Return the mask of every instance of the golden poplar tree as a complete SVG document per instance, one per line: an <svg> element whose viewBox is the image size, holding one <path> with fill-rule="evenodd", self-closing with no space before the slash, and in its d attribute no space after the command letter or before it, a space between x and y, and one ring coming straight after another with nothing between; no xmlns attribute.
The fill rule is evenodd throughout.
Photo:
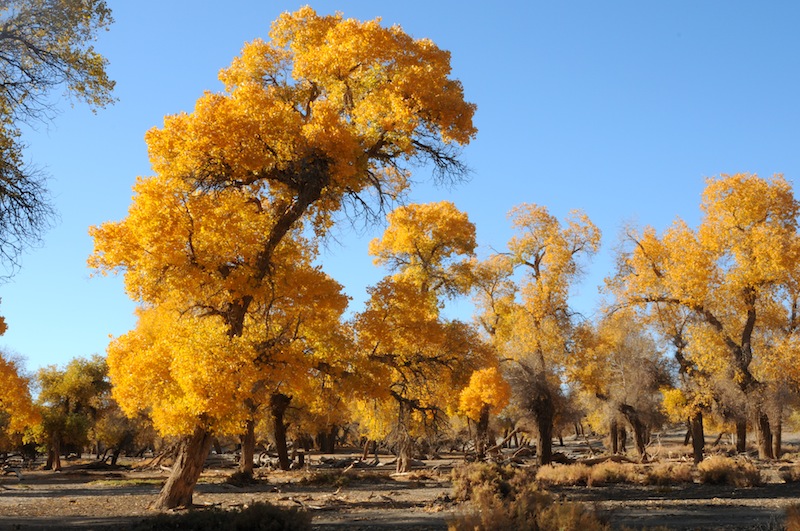
<svg viewBox="0 0 800 531"><path fill-rule="evenodd" d="M679 219L660 236L650 227L629 234L630 246L620 257L617 275L609 283L622 304L643 306L655 311L658 305L682 309L692 314L682 338L686 343L685 354L702 375L712 375L717 394L726 394L746 404L759 438L759 455L765 458L773 457L770 422L765 407L766 382L757 373L758 360L768 352L763 341L779 332L770 318L777 306L789 311L786 295L795 275L800 249L797 231L798 204L789 183L780 175L766 180L750 174L735 174L708 180L701 202L702 219L696 230ZM739 411L736 419L739 450L744 451L748 417L741 407L733 407Z"/></svg>
<svg viewBox="0 0 800 531"><path fill-rule="evenodd" d="M512 389L512 402L533 418L537 428L537 458L542 465L551 461L553 427L565 366L575 330L569 303L570 289L581 273L581 260L594 254L600 246L600 232L584 213L575 211L562 223L543 206L522 203L509 214L517 234L508 242L508 252L493 257L479 267L476 275L479 319L501 357L507 360L504 369Z"/></svg>
<svg viewBox="0 0 800 531"><path fill-rule="evenodd" d="M397 472L407 472L414 438L441 428L448 412L457 410L459 395L452 390L464 387L474 369L484 367L489 361L489 350L472 326L442 317L441 312L445 297L467 292L469 286L467 268L475 246L475 229L465 213L458 211L451 202L429 204L400 207L389 215L389 225L382 238L372 241L370 248L377 264L386 264L395 272L371 289L365 310L355 316L354 326L365 386L360 402L356 404L356 413L368 438L374 439L388 437L397 447Z"/></svg>
<svg viewBox="0 0 800 531"><path fill-rule="evenodd" d="M272 25L269 41L255 40L219 75L227 90L200 96L192 112L165 117L164 126L146 134L154 176L138 180L128 218L91 229L96 245L89 264L100 271L123 271L128 294L148 307L142 314L144 333L135 332L129 341L142 343L138 349L119 348L130 353L152 351L162 362L129 363L130 376L113 382L122 388L139 373L184 371L199 402L188 407L183 400L164 401L164 414L175 418L175 427L186 438L177 463L156 505L163 508L188 505L214 430L247 421L240 413L217 423L218 413L233 402L247 400L264 379L252 361L271 358L261 352L271 337L262 335L261 322L276 272L310 247L291 243L302 235L312 238L323 237L338 212L374 214L409 187L410 166L430 160L442 179L459 179L465 170L458 157L458 146L472 140L474 106L464 101L461 83L450 78L450 56L427 39L412 39L398 27L384 28L378 20L362 22L337 16L320 16L307 7L280 16ZM196 352L197 360L179 369L167 364L178 348ZM165 378L152 383L167 394L182 393ZM161 321L175 325L174 339L163 333ZM222 387L213 372L233 378ZM283 404L285 391L270 395ZM209 368L190 376L203 361ZM145 395L154 401L161 401L152 390ZM151 312L171 315L146 317Z"/></svg>

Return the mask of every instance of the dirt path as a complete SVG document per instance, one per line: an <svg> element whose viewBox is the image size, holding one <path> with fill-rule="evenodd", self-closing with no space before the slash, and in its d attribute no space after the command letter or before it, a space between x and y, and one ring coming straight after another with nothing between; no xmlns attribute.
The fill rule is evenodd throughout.
<svg viewBox="0 0 800 531"><path fill-rule="evenodd" d="M351 474L342 482L336 470L316 475L302 472L269 473L266 479L248 486L236 486L226 482L231 470L207 471L196 489L195 504L225 508L240 507L259 501L290 507L303 507L313 515L312 528L320 530L445 530L448 521L463 508L452 503L448 469L438 462L439 470L419 470L407 476L391 476L391 470L372 469ZM0 529L101 529L122 531L129 525L154 515L148 508L166 477L166 472L35 472L23 472L22 477L0 476ZM669 529L778 529L786 506L800 503L800 483L783 484L773 475L765 486L744 489L696 484L667 487L620 486L551 488L559 498L592 503L609 516L613 526L635 528L664 526Z"/></svg>

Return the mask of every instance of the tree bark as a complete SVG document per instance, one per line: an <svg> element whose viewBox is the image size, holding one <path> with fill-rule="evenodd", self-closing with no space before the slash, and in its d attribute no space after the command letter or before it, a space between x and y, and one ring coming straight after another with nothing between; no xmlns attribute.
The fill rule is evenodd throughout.
<svg viewBox="0 0 800 531"><path fill-rule="evenodd" d="M60 437L56 436L52 438L47 461L45 468L47 470L60 471L62 467L61 466L61 450Z"/></svg>
<svg viewBox="0 0 800 531"><path fill-rule="evenodd" d="M780 459L782 455L782 416L780 410L773 424L773 455L775 459Z"/></svg>
<svg viewBox="0 0 800 531"><path fill-rule="evenodd" d="M742 453L746 452L747 424L746 419L737 419L735 423L736 429L736 450L738 453Z"/></svg>
<svg viewBox="0 0 800 531"><path fill-rule="evenodd" d="M704 457L704 432L702 412L698 412L690 418L690 429L692 441L693 453L693 459L695 464L700 463Z"/></svg>
<svg viewBox="0 0 800 531"><path fill-rule="evenodd" d="M413 448L413 442L408 433L403 430L398 443L398 448L396 464L396 473L405 473L410 471L411 467L411 456Z"/></svg>
<svg viewBox="0 0 800 531"><path fill-rule="evenodd" d="M273 423L275 442L279 461L279 465L282 470L290 470L290 463L286 437L287 427L284 421L285 413L290 403L292 398L282 393L277 393L272 395L270 402L271 413L273 417Z"/></svg>
<svg viewBox="0 0 800 531"><path fill-rule="evenodd" d="M769 421L768 415L759 409L756 413L756 425L759 459L774 459L773 448L773 439Z"/></svg>
<svg viewBox="0 0 800 531"><path fill-rule="evenodd" d="M611 447L611 452L613 456L619 453L619 441L618 424L616 419L611 421L609 429L609 435Z"/></svg>
<svg viewBox="0 0 800 531"><path fill-rule="evenodd" d="M254 419L248 419L245 428L245 432L240 436L241 448L241 452L239 464L239 472L249 477L253 477L254 465L255 435L254 429L255 427L255 423Z"/></svg>
<svg viewBox="0 0 800 531"><path fill-rule="evenodd" d="M210 432L198 426L192 435L185 437L181 442L176 460L172 468L171 473L153 506L154 509L161 510L173 509L179 507L191 507L192 503L193 491L203 469L204 464L211 448L213 437Z"/></svg>
<svg viewBox="0 0 800 531"><path fill-rule="evenodd" d="M545 391L540 391L533 403L533 414L537 429L537 461L539 465L551 464L552 460L552 452L553 422L555 414L555 406L549 392Z"/></svg>
<svg viewBox="0 0 800 531"><path fill-rule="evenodd" d="M490 407L488 404L484 404L481 410L479 420L476 426L476 444L475 446L478 459L482 460L485 456L487 447L489 442L488 437L489 419Z"/></svg>
<svg viewBox="0 0 800 531"><path fill-rule="evenodd" d="M630 424L634 432L634 440L639 457L642 462L647 462L648 458L646 451L647 439L647 427L641 419L635 408L627 404L621 404L619 407L619 411L624 415Z"/></svg>

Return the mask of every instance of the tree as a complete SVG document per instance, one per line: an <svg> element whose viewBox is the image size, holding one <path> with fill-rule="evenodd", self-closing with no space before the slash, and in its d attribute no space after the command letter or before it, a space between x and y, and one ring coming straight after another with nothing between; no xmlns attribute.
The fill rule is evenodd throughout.
<svg viewBox="0 0 800 531"><path fill-rule="evenodd" d="M397 446L397 472L408 472L414 436L441 429L449 410L456 411L458 397L452 390L464 387L473 370L487 365L490 351L473 328L461 322L442 319L441 310L445 296L466 293L469 286L466 268L475 247L475 228L466 215L456 209L452 203L444 202L400 207L389 215L389 225L382 238L372 241L369 251L376 256L376 263L389 265L394 273L371 289L366 309L353 318L359 353L363 360L366 386L363 397L372 407L359 406L358 410L381 420L362 419L363 424L390 431L386 433L367 432L367 437L372 439L388 435Z"/></svg>
<svg viewBox="0 0 800 531"><path fill-rule="evenodd" d="M19 256L26 246L37 241L41 232L48 227L53 214L41 172L27 165L23 158L24 145L20 124L50 119L55 112L50 93L61 86L72 99L89 104L93 109L101 108L112 102L111 93L115 84L106 75L107 62L90 44L112 21L110 10L104 0L10 0L0 4L0 262L11 273L17 268Z"/></svg>
<svg viewBox="0 0 800 531"><path fill-rule="evenodd" d="M593 254L599 248L600 232L583 213L573 212L563 225L542 206L524 203L511 211L511 220L518 234L509 241L507 253L493 257L479 268L477 275L479 320L489 334L496 349L507 362L505 372L512 389L512 399L521 409L532 416L538 432L537 458L542 465L551 461L553 426L562 386L563 372L573 341L574 325L568 299L571 285L581 273L579 260Z"/></svg>
<svg viewBox="0 0 800 531"><path fill-rule="evenodd" d="M59 471L61 467L60 456L65 446L70 445L80 453L88 443L91 429L99 417L99 412L110 389L110 384L107 377L108 370L104 358L94 355L91 359L77 358L71 360L63 369L53 365L41 368L38 372L36 378L39 391L37 402L41 409L43 420L39 437L41 442L45 443L48 449L48 458L47 467Z"/></svg>
<svg viewBox="0 0 800 531"><path fill-rule="evenodd" d="M791 311L791 287L794 283L800 248L797 231L798 206L789 183L780 175L767 180L749 174L737 174L708 180L701 206L703 217L697 230L678 219L660 238L650 227L629 234L630 247L621 253L617 275L609 282L622 304L644 306L663 305L681 308L693 315L685 330L686 353L702 374L712 375L717 383L716 394L736 394L750 409L759 438L759 455L764 458L773 458L770 424L765 408L767 387L757 372L759 358L769 353L767 340L779 332L770 318L777 308L783 308L784 324L789 324ZM737 420L738 450L744 451L748 416L739 411ZM733 392L718 386L734 384Z"/></svg>
<svg viewBox="0 0 800 531"><path fill-rule="evenodd" d="M511 392L510 388L497 367L490 367L472 372L468 386L462 390L459 396L459 412L476 423L476 452L480 460L484 458L489 440L489 417L490 413L496 414L508 404Z"/></svg>
<svg viewBox="0 0 800 531"><path fill-rule="evenodd" d="M410 166L430 160L442 179L460 179L466 171L458 156L458 145L468 143L476 132L471 122L475 106L464 101L460 82L450 79L449 54L427 40L413 40L398 27L382 28L377 20L363 23L337 15L321 17L308 7L280 16L270 31L271 42L256 40L246 45L237 59L219 75L227 92L201 96L192 112L166 117L164 127L146 134L155 176L137 181L135 198L126 220L91 229L96 245L90 264L101 271L124 271L129 295L149 306L168 304L196 330L212 329L216 344L201 356L218 366L243 346L259 344L246 328L258 321L259 302L264 302L286 242L299 236L322 237L338 212L370 215L403 193L409 184ZM209 431L217 428L205 408L192 407L181 423L186 443L156 506L167 508L191 504L192 491L202 467ZM240 374L253 373L253 351L241 354ZM212 379L198 385L214 387ZM131 364L134 375L142 370Z"/></svg>
<svg viewBox="0 0 800 531"><path fill-rule="evenodd" d="M582 340L581 345L572 352L568 364L567 377L578 383L583 391L598 404L596 410L605 407L613 454L618 452L618 432L619 420L627 421L633 431L636 449L640 459L645 462L648 458L646 451L650 429L659 426L663 419L660 413L660 389L670 385L669 371L662 354L641 323L636 320L632 314L619 311L606 315L599 323L596 330L588 333L595 337Z"/></svg>
<svg viewBox="0 0 800 531"><path fill-rule="evenodd" d="M41 421L41 417L33 404L30 391L30 379L23 374L19 361L15 360L13 356L0 352L0 430L5 437L15 438L36 425ZM3 321L0 325L0 333L4 332L5 325Z"/></svg>

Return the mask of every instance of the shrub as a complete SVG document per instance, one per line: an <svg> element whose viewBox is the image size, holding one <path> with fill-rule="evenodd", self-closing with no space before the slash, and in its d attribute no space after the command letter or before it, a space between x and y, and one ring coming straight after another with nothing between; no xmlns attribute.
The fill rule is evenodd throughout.
<svg viewBox="0 0 800 531"><path fill-rule="evenodd" d="M282 509L267 503L257 502L246 508L234 510L226 510L217 508L196 510L181 514L161 514L141 521L128 529L135 531L164 531L168 530L213 531L217 530L226 531L303 531L311 529L311 516L307 513L294 508Z"/></svg>
<svg viewBox="0 0 800 531"><path fill-rule="evenodd" d="M710 456L697 466L700 483L733 485L739 487L746 487L755 486L760 484L760 472L752 463L745 461L722 456Z"/></svg>
<svg viewBox="0 0 800 531"><path fill-rule="evenodd" d="M303 476L299 479L298 483L302 485L328 486L341 487L345 487L351 482L351 476L346 473L342 470L329 470L327 471L306 471Z"/></svg>
<svg viewBox="0 0 800 531"><path fill-rule="evenodd" d="M498 493L502 497L508 496L511 491L511 485L509 481L514 475L514 471L509 467L502 467L493 463L477 463L454 468L452 472L453 498L457 501L464 501L472 499L477 490L487 490Z"/></svg>
<svg viewBox="0 0 800 531"><path fill-rule="evenodd" d="M618 463L613 461L606 461L591 467L587 484L590 486L599 486L620 483L637 483L638 477L634 465Z"/></svg>
<svg viewBox="0 0 800 531"><path fill-rule="evenodd" d="M533 475L526 469L514 469L484 464L474 464L454 470L454 498L468 500L469 510L448 524L451 531L480 530L504 530L508 529L550 531L566 529L579 529L588 531L609 529L608 525L601 521L596 512L579 503L555 501L533 481Z"/></svg>
<svg viewBox="0 0 800 531"><path fill-rule="evenodd" d="M800 465L793 465L789 467L783 467L779 470L779 474L782 480L786 483L792 483L800 481Z"/></svg>
<svg viewBox="0 0 800 531"><path fill-rule="evenodd" d="M800 531L800 505L792 505L786 508L786 518L784 524L786 531Z"/></svg>
<svg viewBox="0 0 800 531"><path fill-rule="evenodd" d="M566 486L587 485L592 470L585 464L575 463L577 464L566 465L554 464L540 467L536 475L536 479L542 486Z"/></svg>
<svg viewBox="0 0 800 531"><path fill-rule="evenodd" d="M688 464L683 464L665 463L646 468L644 474L643 483L649 485L658 485L662 486L686 483L693 483L692 467Z"/></svg>

